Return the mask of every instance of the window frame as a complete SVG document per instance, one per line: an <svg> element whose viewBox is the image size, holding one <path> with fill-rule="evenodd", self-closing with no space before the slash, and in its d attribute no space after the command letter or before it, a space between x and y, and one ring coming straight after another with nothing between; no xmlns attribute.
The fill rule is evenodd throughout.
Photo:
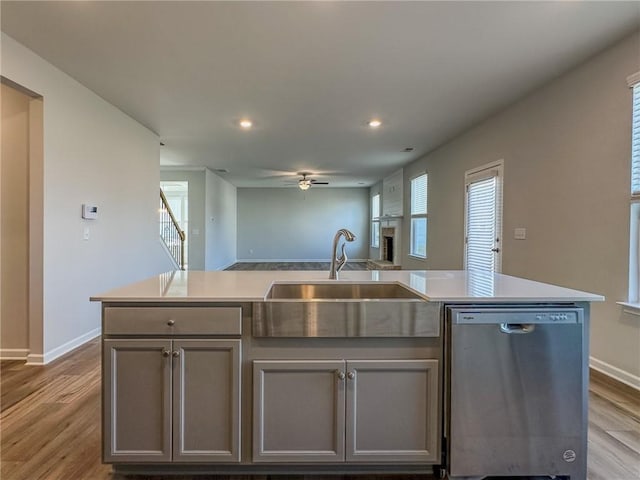
<svg viewBox="0 0 640 480"><path fill-rule="evenodd" d="M371 207L370 237L371 235L370 246L372 248L380 248L380 236L381 224L380 220L381 202L381 197L380 193L377 193L371 197ZM374 203L376 202L377 197L377 210L378 216L375 215ZM377 225L377 234L374 234L375 228Z"/></svg>
<svg viewBox="0 0 640 480"><path fill-rule="evenodd" d="M640 316L640 178L638 178L638 170L640 170L640 71L627 77L627 84L631 92L631 147L630 170L631 181L630 190L630 232L629 255L629 279L628 302L617 302L622 305L634 309L628 312ZM634 182L634 169L636 173Z"/></svg>
<svg viewBox="0 0 640 480"><path fill-rule="evenodd" d="M428 244L428 200L429 180L428 171L423 171L410 178L409 185L409 219L410 223L409 248L409 256L415 259L426 260L428 256L427 252ZM414 207L413 203L414 193L414 181L422 177L425 177L425 199L424 212L414 213ZM414 220L418 219L425 219L425 225L424 255L417 253L414 244Z"/></svg>

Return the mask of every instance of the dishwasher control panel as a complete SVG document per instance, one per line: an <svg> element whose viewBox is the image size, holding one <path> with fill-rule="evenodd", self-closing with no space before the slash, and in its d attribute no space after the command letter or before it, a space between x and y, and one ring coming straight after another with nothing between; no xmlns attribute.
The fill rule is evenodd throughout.
<svg viewBox="0 0 640 480"><path fill-rule="evenodd" d="M525 324L548 323L578 324L583 322L583 310L580 308L555 308L551 309L537 308L525 308L521 309L515 308L504 309L498 308L485 308L481 309L467 308L451 309L453 314L452 319L453 323L458 324Z"/></svg>

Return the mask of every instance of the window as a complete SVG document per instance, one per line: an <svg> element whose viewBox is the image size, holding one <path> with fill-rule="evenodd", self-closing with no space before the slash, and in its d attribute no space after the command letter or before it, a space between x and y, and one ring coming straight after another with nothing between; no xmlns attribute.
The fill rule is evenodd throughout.
<svg viewBox="0 0 640 480"><path fill-rule="evenodd" d="M501 266L501 229L502 197L501 199L503 162L501 161L465 172L465 237L464 268L468 270L481 271L500 272Z"/></svg>
<svg viewBox="0 0 640 480"><path fill-rule="evenodd" d="M411 179L411 206L410 204L411 215L410 255L421 258L426 258L427 240L427 189L428 177L426 173Z"/></svg>
<svg viewBox="0 0 640 480"><path fill-rule="evenodd" d="M631 187L630 250L629 260L630 264L629 273L629 301L636 307L640 308L640 273L640 71L627 79L632 92L632 115L631 124L632 128L631 161Z"/></svg>
<svg viewBox="0 0 640 480"><path fill-rule="evenodd" d="M379 248L380 234L380 194L377 194L372 197L371 202L371 247L375 248Z"/></svg>

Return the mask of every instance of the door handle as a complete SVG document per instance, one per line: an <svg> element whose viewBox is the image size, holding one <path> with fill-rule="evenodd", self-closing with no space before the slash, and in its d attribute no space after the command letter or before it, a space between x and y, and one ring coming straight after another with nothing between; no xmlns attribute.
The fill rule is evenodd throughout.
<svg viewBox="0 0 640 480"><path fill-rule="evenodd" d="M500 326L500 332L507 334L527 334L532 332L536 329L534 324L519 324L501 323Z"/></svg>

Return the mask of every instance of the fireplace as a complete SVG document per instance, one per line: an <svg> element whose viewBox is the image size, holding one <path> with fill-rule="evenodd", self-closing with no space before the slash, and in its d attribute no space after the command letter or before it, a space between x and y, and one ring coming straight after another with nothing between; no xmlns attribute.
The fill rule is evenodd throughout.
<svg viewBox="0 0 640 480"><path fill-rule="evenodd" d="M394 236L383 236L383 245L382 256L381 260L386 261L393 263L394 256L394 252L393 248L394 244Z"/></svg>
<svg viewBox="0 0 640 480"><path fill-rule="evenodd" d="M369 259L366 267L370 270L397 270L401 269L401 222L399 218L385 220L388 226L382 226L380 233L380 245L378 258L374 259Z"/></svg>
<svg viewBox="0 0 640 480"><path fill-rule="evenodd" d="M380 256L382 261L386 261L391 263L395 263L395 253L394 248L396 228L394 227L384 227L381 229L382 245Z"/></svg>

